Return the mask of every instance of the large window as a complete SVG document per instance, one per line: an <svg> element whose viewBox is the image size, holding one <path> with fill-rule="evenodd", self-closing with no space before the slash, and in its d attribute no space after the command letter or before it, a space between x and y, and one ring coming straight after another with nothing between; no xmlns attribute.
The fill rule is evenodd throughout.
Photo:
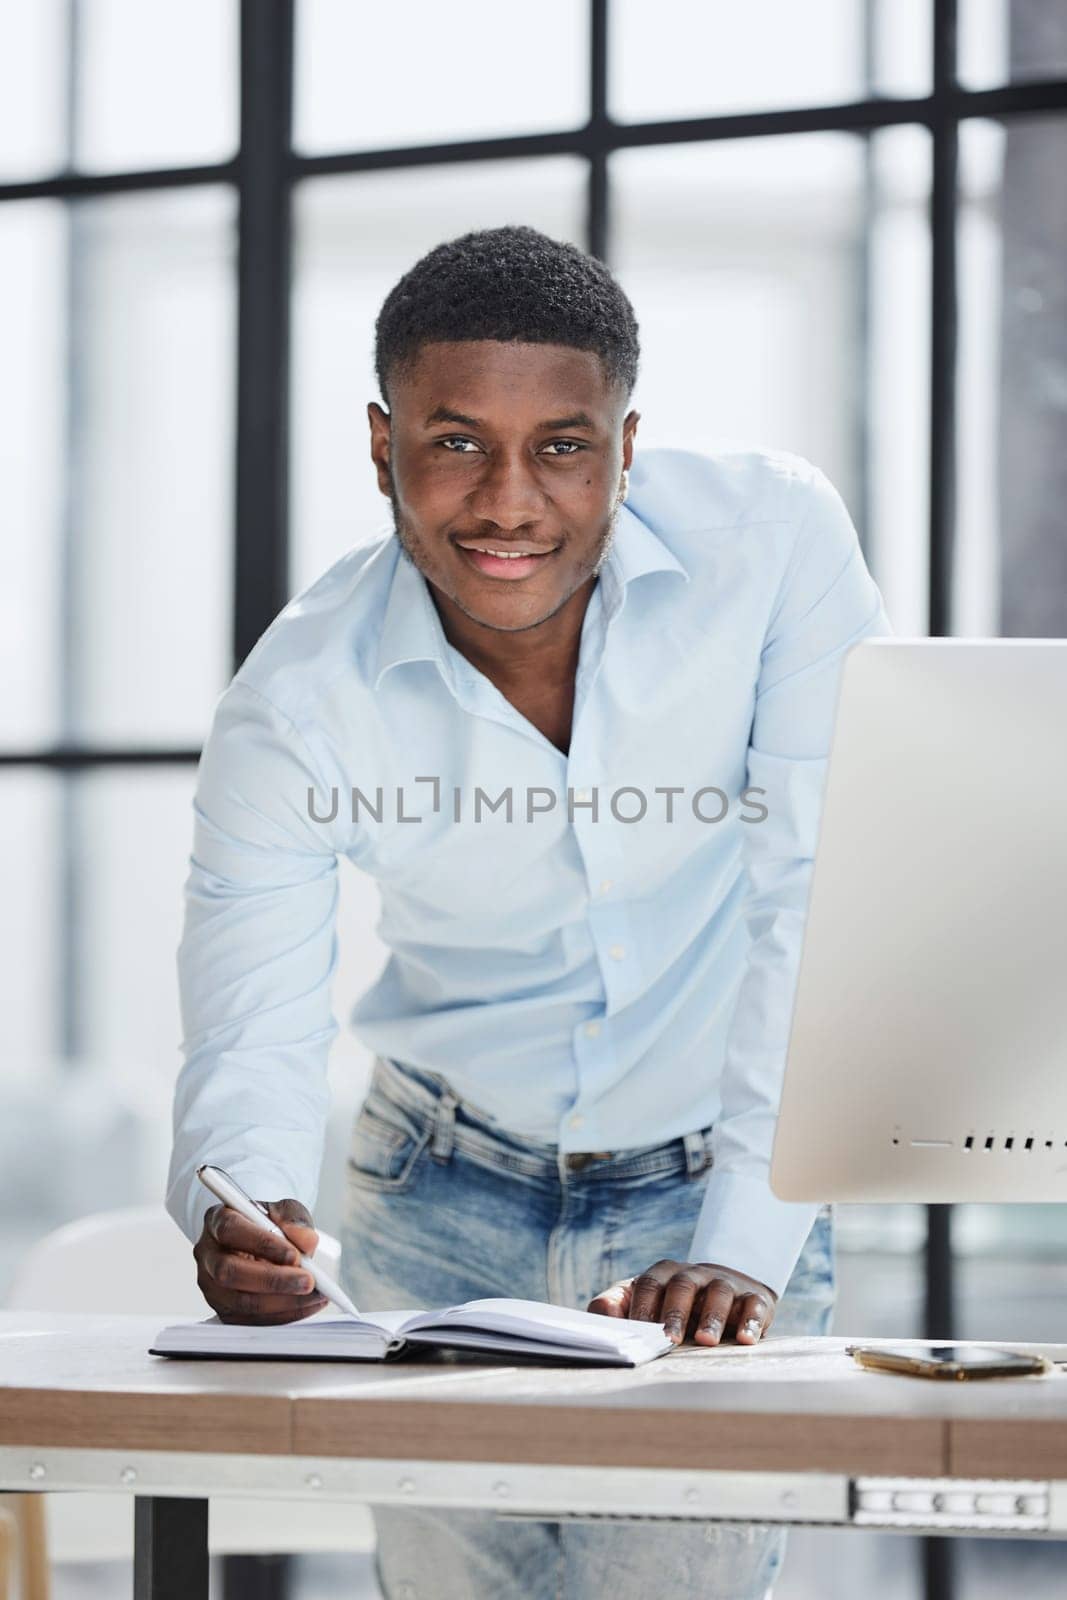
<svg viewBox="0 0 1067 1600"><path fill-rule="evenodd" d="M638 445L742 439L807 454L842 488L898 633L1067 634L1065 245L1067 241L1067 7L1026 0L546 0L533 11L485 0L372 7L339 0L0 0L0 509L6 581L0 589L0 814L5 883L0 928L10 985L2 1020L0 1207L7 1216L30 1184L19 1135L48 1103L87 1106L99 1153L129 1124L144 1134L126 1168L100 1160L98 1185L70 1178L61 1211L157 1192L180 1035L174 971L195 765L216 696L281 605L347 549L388 525L367 454L373 321L384 291L427 247L474 227L525 221L604 256L632 296L643 334ZM1064 1239L1060 1208L961 1208L950 1253L946 1214L909 1206L843 1212L843 1310L839 1322L872 1332L949 1332L955 1259L957 1332L990 1332L985 1288L1008 1257L1030 1338L1059 1334L1067 1285L1041 1297L1018 1286ZM379 965L371 888L345 875L337 1006L341 1014ZM56 1218L42 1192L38 1231ZM47 1130L60 1149L65 1112Z"/></svg>
<svg viewBox="0 0 1067 1600"><path fill-rule="evenodd" d="M0 799L5 987L0 1088L0 1298L25 1238L66 1217L159 1194L180 1031L174 960L189 842L195 765L214 702L233 672L234 502L238 221L239 13L235 0L33 0L1 0L0 15L0 512L5 581L0 589Z"/></svg>

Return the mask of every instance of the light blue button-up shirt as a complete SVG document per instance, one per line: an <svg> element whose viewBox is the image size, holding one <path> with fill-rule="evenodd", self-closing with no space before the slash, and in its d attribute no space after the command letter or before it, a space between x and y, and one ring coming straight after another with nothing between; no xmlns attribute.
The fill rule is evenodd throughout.
<svg viewBox="0 0 1067 1600"><path fill-rule="evenodd" d="M203 1160L227 1167L255 1196L315 1202L328 1104L325 1063L337 1030L329 995L336 962L337 861L343 856L378 880L386 967L353 1009L350 1026L371 1051L443 1075L458 1095L511 1131L580 1152L645 1146L714 1124L712 1169L689 1256L739 1270L782 1292L817 1210L776 1198L768 1174L840 667L850 644L891 630L843 502L824 476L800 457L774 452L648 450L635 453L628 496L582 623L570 749L565 755L447 640L427 585L391 532L350 551L282 610L218 701L198 771L179 969L184 1038L167 1206L192 1238L211 1199L194 1178Z"/></svg>

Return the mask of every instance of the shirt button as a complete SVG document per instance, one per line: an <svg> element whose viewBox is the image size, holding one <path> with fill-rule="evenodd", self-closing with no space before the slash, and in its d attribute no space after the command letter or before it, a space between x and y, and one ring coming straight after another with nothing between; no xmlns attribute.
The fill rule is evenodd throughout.
<svg viewBox="0 0 1067 1600"><path fill-rule="evenodd" d="M613 960L619 961L625 958L626 952L626 947L620 944L616 944L611 946L608 953Z"/></svg>
<svg viewBox="0 0 1067 1600"><path fill-rule="evenodd" d="M574 1129L580 1129L584 1124L584 1117L580 1114L574 1114L569 1119L569 1126Z"/></svg>
<svg viewBox="0 0 1067 1600"><path fill-rule="evenodd" d="M602 895L608 893L613 887L613 880L609 879L602 880L599 886L599 891Z"/></svg>
<svg viewBox="0 0 1067 1600"><path fill-rule="evenodd" d="M591 790L587 788L582 788L574 791L574 798L576 802L581 802L588 803L591 799Z"/></svg>
<svg viewBox="0 0 1067 1600"><path fill-rule="evenodd" d="M596 1037L601 1032L601 1022L594 1020L587 1022L584 1026L584 1031L587 1036L592 1037Z"/></svg>

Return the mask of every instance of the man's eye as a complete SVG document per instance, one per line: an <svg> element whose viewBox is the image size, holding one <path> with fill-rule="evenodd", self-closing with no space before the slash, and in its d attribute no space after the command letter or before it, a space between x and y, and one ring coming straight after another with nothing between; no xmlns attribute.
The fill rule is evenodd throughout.
<svg viewBox="0 0 1067 1600"><path fill-rule="evenodd" d="M448 453L470 453L465 447L470 445L470 449L475 451L479 448L474 441L464 436L447 436L437 441ZM560 456L569 456L582 451L586 447L578 441L556 440L549 443L544 449Z"/></svg>

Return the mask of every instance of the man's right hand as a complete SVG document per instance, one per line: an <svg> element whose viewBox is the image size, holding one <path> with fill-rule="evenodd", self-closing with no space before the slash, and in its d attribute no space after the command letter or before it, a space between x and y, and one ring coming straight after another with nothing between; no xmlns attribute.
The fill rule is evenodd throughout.
<svg viewBox="0 0 1067 1600"><path fill-rule="evenodd" d="M313 1255L319 1243L310 1213L299 1201L287 1199L264 1203L271 1219L283 1230L291 1245L260 1229L231 1208L217 1203L206 1212L202 1233L192 1251L198 1267L198 1286L209 1304L222 1322L269 1325L286 1323L312 1315L328 1304L299 1262L299 1254Z"/></svg>

